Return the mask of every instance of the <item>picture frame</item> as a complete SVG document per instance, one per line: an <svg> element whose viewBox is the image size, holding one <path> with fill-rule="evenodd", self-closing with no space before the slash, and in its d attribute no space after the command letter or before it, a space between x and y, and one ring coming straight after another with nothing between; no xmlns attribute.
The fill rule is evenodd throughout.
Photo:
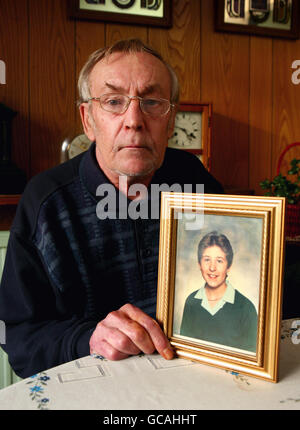
<svg viewBox="0 0 300 430"><path fill-rule="evenodd" d="M70 18L82 20L88 20L127 24L162 27L168 28L172 27L172 4L171 0L68 0L68 9Z"/></svg>
<svg viewBox="0 0 300 430"><path fill-rule="evenodd" d="M252 35L294 39L299 39L299 2L295 0L215 0L215 31L240 33Z"/></svg>
<svg viewBox="0 0 300 430"><path fill-rule="evenodd" d="M268 197L163 192L161 199L161 213L157 305L156 318L168 338L178 357L263 379L272 382L278 382L278 354L280 335L284 254L284 235L285 199ZM211 264L210 273L204 270L207 262ZM220 265L219 269L214 269L213 263ZM209 301L214 296L218 295L215 301ZM221 263L226 270L221 270Z"/></svg>
<svg viewBox="0 0 300 430"><path fill-rule="evenodd" d="M174 132L172 136L169 140L168 146L172 148L176 148L188 151L197 155L208 170L211 168L210 162L211 140L212 136L211 132L212 124L212 103L201 103L197 104L193 103L181 103L177 112L175 120Z"/></svg>

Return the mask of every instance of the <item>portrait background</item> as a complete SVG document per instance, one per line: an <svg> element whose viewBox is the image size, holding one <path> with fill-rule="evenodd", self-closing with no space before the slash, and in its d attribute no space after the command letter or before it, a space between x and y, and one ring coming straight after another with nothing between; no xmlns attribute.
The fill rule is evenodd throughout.
<svg viewBox="0 0 300 430"><path fill-rule="evenodd" d="M203 226L197 230L190 230L185 227L191 221L183 213L181 219L178 219L177 230L176 262L175 279L174 309L173 326L173 333L179 334L180 327L185 301L189 294L198 289L205 284L202 277L198 263L198 246L199 242L204 235L214 230L227 236L232 246L234 254L233 262L228 275L228 279L235 289L239 290L243 294L252 302L258 312L260 285L262 241L262 236L263 220L259 218L236 216L229 216L205 214Z"/></svg>

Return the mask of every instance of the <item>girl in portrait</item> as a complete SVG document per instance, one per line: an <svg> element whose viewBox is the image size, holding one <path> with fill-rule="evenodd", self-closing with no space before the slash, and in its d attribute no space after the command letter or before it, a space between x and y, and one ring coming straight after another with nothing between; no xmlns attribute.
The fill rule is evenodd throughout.
<svg viewBox="0 0 300 430"><path fill-rule="evenodd" d="M231 285L228 279L228 275L233 262L233 250L230 242L226 236L215 231L212 231L204 236L200 241L198 247L198 262L204 283L201 288L191 293L186 299L183 314L180 330L180 334L186 336L203 340L252 352L256 352L257 328L257 313L255 307L252 302Z"/></svg>

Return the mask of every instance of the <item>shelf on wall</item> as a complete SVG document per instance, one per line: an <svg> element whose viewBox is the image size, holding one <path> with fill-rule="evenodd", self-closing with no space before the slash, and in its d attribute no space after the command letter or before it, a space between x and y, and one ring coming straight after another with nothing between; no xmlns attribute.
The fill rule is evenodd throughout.
<svg viewBox="0 0 300 430"><path fill-rule="evenodd" d="M20 199L21 195L17 194L18 195L13 195L7 194L9 195L0 194L0 205L17 205Z"/></svg>
<svg viewBox="0 0 300 430"><path fill-rule="evenodd" d="M8 231L10 228L13 219L15 215L16 209L17 206L21 197L22 196L18 194L16 195L11 195L7 194L7 195L0 194L0 231Z"/></svg>

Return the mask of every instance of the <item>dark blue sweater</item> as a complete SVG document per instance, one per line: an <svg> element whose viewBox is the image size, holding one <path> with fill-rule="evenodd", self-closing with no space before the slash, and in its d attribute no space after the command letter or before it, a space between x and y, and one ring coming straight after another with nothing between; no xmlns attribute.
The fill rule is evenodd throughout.
<svg viewBox="0 0 300 430"><path fill-rule="evenodd" d="M96 208L100 198L96 194L97 186L109 182L97 164L94 145L88 151L65 163L38 175L29 182L22 196L11 231L0 289L0 319L6 323L6 344L2 347L8 354L10 363L17 375L27 377L40 371L89 354L89 339L98 322L110 312L129 302L139 307L155 318L159 240L159 219L114 219L99 220L96 214ZM205 169L197 158L186 152L168 149L163 166L154 174L152 184L204 184L206 193L223 193L222 187Z"/></svg>

